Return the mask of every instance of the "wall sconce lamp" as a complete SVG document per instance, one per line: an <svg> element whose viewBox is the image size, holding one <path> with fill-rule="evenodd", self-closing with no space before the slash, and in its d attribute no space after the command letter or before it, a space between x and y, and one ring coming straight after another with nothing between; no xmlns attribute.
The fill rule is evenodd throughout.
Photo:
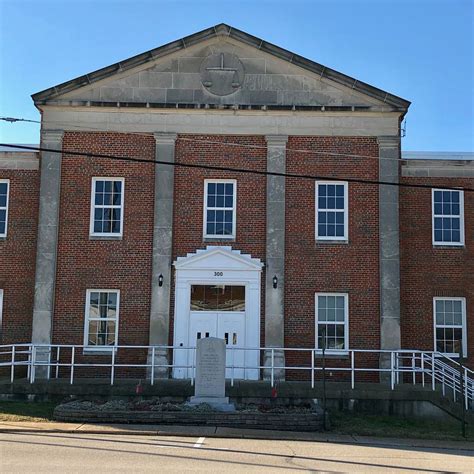
<svg viewBox="0 0 474 474"><path fill-rule="evenodd" d="M162 287L163 285L163 276L161 273L158 278L158 283L159 287Z"/></svg>
<svg viewBox="0 0 474 474"><path fill-rule="evenodd" d="M275 289L277 288L278 280L277 276L275 275L273 278L273 288Z"/></svg>

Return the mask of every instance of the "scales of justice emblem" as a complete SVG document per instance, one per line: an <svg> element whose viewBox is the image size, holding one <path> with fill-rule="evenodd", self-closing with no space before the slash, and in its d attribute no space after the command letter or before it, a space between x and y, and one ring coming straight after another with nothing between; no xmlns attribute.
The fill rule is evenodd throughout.
<svg viewBox="0 0 474 474"><path fill-rule="evenodd" d="M221 96L229 95L235 92L242 86L244 77L244 68L240 60L235 54L224 52L210 55L204 59L201 65L201 82L206 89L213 94Z"/></svg>

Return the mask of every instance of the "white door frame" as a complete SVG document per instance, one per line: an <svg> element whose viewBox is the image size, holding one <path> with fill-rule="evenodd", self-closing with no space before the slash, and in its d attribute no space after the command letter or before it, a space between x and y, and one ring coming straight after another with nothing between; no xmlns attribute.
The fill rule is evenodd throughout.
<svg viewBox="0 0 474 474"><path fill-rule="evenodd" d="M245 348L256 348L260 346L260 327L261 273L263 265L260 260L244 255L228 246L208 246L206 250L199 250L195 253L187 256L178 258L174 263L176 272L175 279L175 293L173 345L187 347L189 339L190 296L191 290L191 285L245 285ZM245 365L251 367L259 366L260 356L259 351L245 351ZM187 364L187 350L174 349L173 354L173 364L183 366ZM249 369L245 371L247 379L259 379L259 369ZM173 378L186 378L186 370L182 368L173 368Z"/></svg>

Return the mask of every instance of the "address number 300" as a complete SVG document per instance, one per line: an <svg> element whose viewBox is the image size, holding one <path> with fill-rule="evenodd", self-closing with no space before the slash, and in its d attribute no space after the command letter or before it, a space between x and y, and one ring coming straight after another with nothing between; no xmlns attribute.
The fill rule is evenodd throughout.
<svg viewBox="0 0 474 474"><path fill-rule="evenodd" d="M223 276L223 272L221 271L215 271L214 274L214 276L218 276L219 277Z"/></svg>

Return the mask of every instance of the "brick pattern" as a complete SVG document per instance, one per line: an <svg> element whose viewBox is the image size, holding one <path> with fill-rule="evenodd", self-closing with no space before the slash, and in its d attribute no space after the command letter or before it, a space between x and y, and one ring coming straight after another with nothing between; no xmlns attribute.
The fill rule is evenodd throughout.
<svg viewBox="0 0 474 474"><path fill-rule="evenodd" d="M179 167L175 169L173 236L173 259L209 245L229 245L264 261L266 252L266 177L262 176L232 172ZM176 144L176 152L175 159L177 163L201 164L211 166L242 168L261 171L266 171L266 148L252 148L252 146L266 147L264 136L179 135ZM237 179L237 222L235 239L203 239L204 179ZM264 326L264 288L262 283L261 310L261 341L263 346ZM171 311L170 344L173 338L174 288L171 290ZM225 144L236 143L249 147L243 148ZM262 282L266 276L262 273Z"/></svg>
<svg viewBox="0 0 474 474"><path fill-rule="evenodd" d="M4 289L3 308L3 322L0 332L0 344L19 343L31 342L35 271L39 200L39 170L15 170L1 169L0 174L0 179L10 179L8 229L6 238L0 238L0 289Z"/></svg>
<svg viewBox="0 0 474 474"><path fill-rule="evenodd" d="M349 242L345 243L315 242L315 185L314 181L288 178L286 185L286 222L285 347L315 347L315 292L332 292L349 293L349 346L354 349L359 348L376 349L380 346L379 269L378 186L350 183L348 187L349 203ZM320 153L327 152L354 154L372 157L378 157L378 146L375 138L342 137L290 137L288 141L287 172L333 177L343 180L347 177L378 180L378 160L371 158L366 159L339 157ZM310 359L291 352L287 362L308 365ZM295 152L290 150L313 150L319 154ZM339 362L347 366L347 361ZM334 365L338 361L330 361Z"/></svg>
<svg viewBox="0 0 474 474"><path fill-rule="evenodd" d="M154 196L154 166L140 163L74 156L64 153L62 161L61 192L55 307L53 327L53 343L84 344L84 321L86 289L120 289L119 333L118 343L122 345L148 345L150 303ZM124 224L122 240L97 240L89 237L91 186L92 177L125 177ZM114 133L66 132L63 141L63 150L80 151L103 154L109 154L153 160L155 156L155 141L153 136Z"/></svg>
<svg viewBox="0 0 474 474"><path fill-rule="evenodd" d="M432 247L432 189L409 188L400 188L400 230L401 252L401 331L403 348L415 348L425 350L434 350L433 297L466 297L468 367L474 369L474 194L464 192L465 226L465 246L460 248L446 247ZM472 187L474 180L465 178L412 178L404 177L401 182L413 184L426 184L434 186Z"/></svg>

